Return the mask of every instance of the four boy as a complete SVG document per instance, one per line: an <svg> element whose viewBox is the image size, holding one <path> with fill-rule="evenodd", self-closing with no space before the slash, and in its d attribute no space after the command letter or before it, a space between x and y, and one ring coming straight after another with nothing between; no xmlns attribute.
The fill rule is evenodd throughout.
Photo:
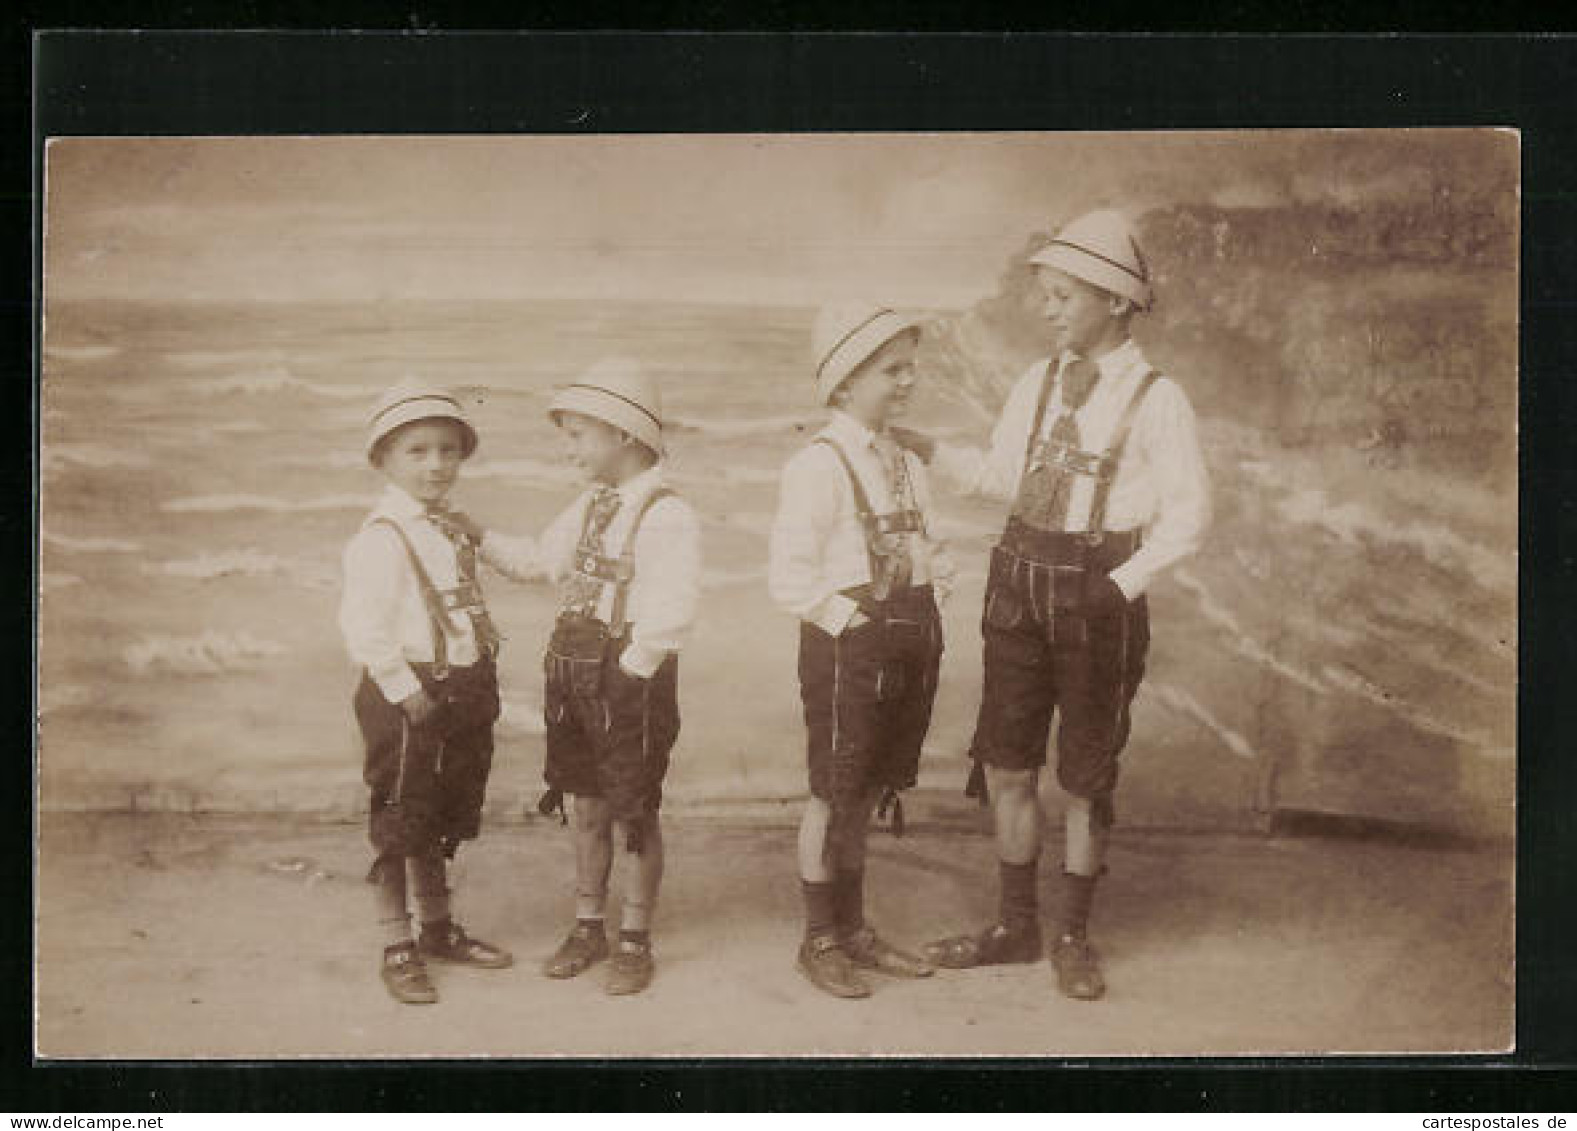
<svg viewBox="0 0 1577 1131"><path fill-rule="evenodd" d="M826 427L786 465L770 546L769 588L776 604L800 620L799 670L811 793L800 824L798 857L807 924L796 966L815 987L840 998L868 996L865 969L916 979L934 968L1037 961L1041 952L1036 873L1044 818L1037 790L1054 712L1058 714L1058 780L1066 794L1063 920L1050 952L1065 994L1099 998L1105 985L1085 928L1114 815L1113 792L1150 633L1144 594L1153 577L1196 548L1209 521L1208 489L1189 402L1177 385L1155 374L1127 334L1134 313L1151 305L1149 272L1125 220L1105 211L1075 220L1034 261L1059 349L1015 385L985 453L941 444L894 426L914 386L917 323L881 306L828 307L814 332L816 399L832 410ZM366 742L379 913L388 937L382 977L400 1001L435 1001L423 957L491 968L510 964L507 953L467 936L449 914L443 860L477 831L498 708L494 632L474 577L477 554L508 576L560 582L559 612L546 654L547 786L544 809L573 797L576 851L576 924L544 968L549 977L570 978L611 955L603 917L616 840L636 870L605 986L614 995L642 991L654 975L649 925L662 875L661 785L678 731L677 657L697 610L701 569L697 516L663 481L659 392L633 362L600 364L557 396L549 411L592 486L536 540L493 534L446 508L447 491L478 440L455 401L439 390L404 387L389 392L374 413L368 454L391 486L347 551L342 625L351 655L366 670L355 704ZM967 491L1013 500L1009 520L991 561L983 620L985 681L974 741L972 791L991 798L999 862L1000 916L983 931L937 941L922 959L884 941L864 917L865 837L877 802L914 784L944 647L938 605L952 586L953 564L935 534L925 463ZM405 901L408 874L423 927L411 940Z"/></svg>

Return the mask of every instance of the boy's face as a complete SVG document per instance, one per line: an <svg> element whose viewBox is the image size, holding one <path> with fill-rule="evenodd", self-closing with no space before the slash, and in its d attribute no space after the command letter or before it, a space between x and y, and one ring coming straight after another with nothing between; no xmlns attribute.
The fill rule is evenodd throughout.
<svg viewBox="0 0 1577 1131"><path fill-rule="evenodd" d="M1113 296L1052 266L1036 265L1036 278L1045 299L1043 313L1053 331L1058 349L1088 356L1091 348L1100 340L1115 317Z"/></svg>
<svg viewBox="0 0 1577 1131"><path fill-rule="evenodd" d="M608 484L616 483L626 445L625 436L621 431L599 420L571 412L558 413L558 427L571 463L585 475L596 482Z"/></svg>
<svg viewBox="0 0 1577 1131"><path fill-rule="evenodd" d="M902 415L908 408L916 378L917 334L909 330L887 342L849 376L840 388L841 406L858 420L877 431L891 420Z"/></svg>
<svg viewBox="0 0 1577 1131"><path fill-rule="evenodd" d="M401 427L385 440L378 465L385 476L420 502L433 503L444 499L457 477L463 457L463 438L460 426L452 420L435 419L414 422Z"/></svg>

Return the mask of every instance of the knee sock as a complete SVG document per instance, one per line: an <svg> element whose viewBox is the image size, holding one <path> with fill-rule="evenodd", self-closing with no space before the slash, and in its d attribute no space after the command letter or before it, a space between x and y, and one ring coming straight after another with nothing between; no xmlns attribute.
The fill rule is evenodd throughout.
<svg viewBox="0 0 1577 1131"><path fill-rule="evenodd" d="M424 928L442 925L449 920L451 914L446 863L442 856L434 855L407 858L410 884L418 919Z"/></svg>
<svg viewBox="0 0 1577 1131"><path fill-rule="evenodd" d="M1039 919L1037 889L1037 859L1020 864L999 861L1001 922L1010 929L1031 931L1038 928Z"/></svg>
<svg viewBox="0 0 1577 1131"><path fill-rule="evenodd" d="M576 918L578 922L601 924L605 921L606 913L607 892L605 888L601 891L589 892L576 889Z"/></svg>
<svg viewBox="0 0 1577 1131"><path fill-rule="evenodd" d="M834 875L835 922L837 933L844 936L853 934L865 925L863 910L864 904L864 867L854 869L840 869Z"/></svg>
<svg viewBox="0 0 1577 1131"><path fill-rule="evenodd" d="M638 903L626 898L621 909L620 934L622 939L629 932L638 932L643 935L649 934L653 910L651 905Z"/></svg>
<svg viewBox="0 0 1577 1131"><path fill-rule="evenodd" d="M1062 935L1081 939L1085 937L1097 876L1085 876L1064 872L1064 898L1062 912Z"/></svg>
<svg viewBox="0 0 1577 1131"><path fill-rule="evenodd" d="M386 947L414 942L407 906L407 891L405 861L398 857L391 857L376 864L373 871L375 908L378 924Z"/></svg>
<svg viewBox="0 0 1577 1131"><path fill-rule="evenodd" d="M806 937L811 938L835 935L837 930L837 904L835 896L836 883L832 881L816 881L802 880L802 890L806 914Z"/></svg>

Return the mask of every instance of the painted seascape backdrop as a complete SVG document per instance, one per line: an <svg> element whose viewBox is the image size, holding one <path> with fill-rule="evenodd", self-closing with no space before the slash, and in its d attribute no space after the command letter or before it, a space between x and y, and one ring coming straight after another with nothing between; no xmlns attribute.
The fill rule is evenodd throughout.
<svg viewBox="0 0 1577 1131"><path fill-rule="evenodd" d="M367 140L79 143L52 146L41 421L39 784L45 809L283 810L352 815L365 803L348 697L355 678L335 629L339 552L381 484L360 455L363 415L378 390L407 373L439 378L463 390L483 438L455 500L508 531L536 531L578 491L542 411L553 389L606 352L639 357L665 386L674 479L705 518L706 604L680 683L685 720L668 792L676 804L795 799L803 792L803 740L794 675L794 626L767 601L765 542L781 463L819 427L808 380L808 326L822 289L876 290L931 309L915 423L951 438L983 442L1007 386L1042 346L1023 259L1059 223L1092 204L1125 202L1138 220L1161 298L1136 333L1155 363L1185 386L1199 412L1218 514L1207 548L1153 591L1155 642L1120 794L1125 822L1172 827L1255 827L1283 810L1346 814L1507 836L1514 808L1517 284L1517 139L1501 132L1088 138L719 139L553 142L581 162L545 158L528 139L479 139L434 157L432 140L381 140L383 166L409 161L408 181L380 177ZM965 581L948 610L949 652L921 784L957 791L978 696L982 570L1004 508L942 493L946 533L954 538ZM554 610L549 589L483 579L506 636L493 820L529 820L541 772L540 653ZM561 221L532 208L533 237L513 240L498 203L541 182L583 198ZM810 204L756 188L786 168L817 169L830 150L842 169ZM888 177L878 223L869 224L853 155ZM995 217L994 244L948 226L955 195L962 215ZM846 228L818 225L816 203L845 209ZM724 198L734 211L710 226L704 213ZM442 221L420 204L443 185ZM513 153L507 174L484 156Z"/></svg>

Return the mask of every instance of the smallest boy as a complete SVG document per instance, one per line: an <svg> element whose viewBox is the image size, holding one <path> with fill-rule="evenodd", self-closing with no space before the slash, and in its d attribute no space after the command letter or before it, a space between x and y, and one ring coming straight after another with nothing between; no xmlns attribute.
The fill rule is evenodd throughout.
<svg viewBox="0 0 1577 1131"><path fill-rule="evenodd" d="M405 1004L428 1004L438 999L423 959L495 970L512 965L509 953L467 935L451 915L446 863L462 841L477 837L493 752L493 725L500 712L495 661L498 640L475 577L476 547L445 522L448 496L463 463L477 448L477 435L454 396L437 387L402 383L382 395L370 418L366 457L387 479L386 490L344 552L344 590L339 618L348 653L364 670L352 704L365 742L364 778L371 791L368 835L377 854L367 879L375 884L377 915L386 937L380 976L391 995ZM407 895L408 880L422 925L419 942L412 937Z"/></svg>
<svg viewBox="0 0 1577 1131"><path fill-rule="evenodd" d="M814 986L838 998L863 998L871 993L861 969L912 979L932 974L930 964L885 942L865 920L863 910L867 831L879 797L913 786L935 696L943 644L938 602L951 588L954 570L944 545L933 536L924 465L894 442L887 425L907 407L913 384L918 328L913 321L881 306L831 306L820 313L814 331L816 400L833 411L826 427L785 466L770 548L769 586L776 604L801 620L798 667L806 726L810 793L799 831L798 858L807 922L796 966Z"/></svg>
<svg viewBox="0 0 1577 1131"><path fill-rule="evenodd" d="M559 610L545 659L546 813L567 793L573 798L577 921L543 970L552 979L572 978L611 956L604 988L611 995L638 994L654 977L651 925L665 864L659 811L669 756L679 734L678 656L697 612L701 575L700 525L696 513L664 481L660 396L656 383L631 360L603 360L557 394L548 411L566 441L570 460L592 485L547 528L540 540L507 537L467 524L489 564L519 581L546 577L560 584ZM622 845L634 873L623 900L618 946L611 954L604 923L616 841Z"/></svg>

